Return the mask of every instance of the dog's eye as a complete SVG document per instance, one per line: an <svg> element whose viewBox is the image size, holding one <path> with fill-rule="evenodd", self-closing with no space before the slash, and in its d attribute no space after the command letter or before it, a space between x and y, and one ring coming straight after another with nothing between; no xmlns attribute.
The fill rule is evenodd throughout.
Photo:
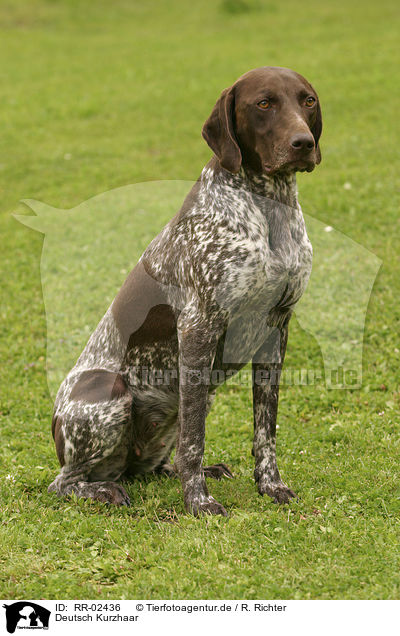
<svg viewBox="0 0 400 636"><path fill-rule="evenodd" d="M258 103L258 106L263 109L268 109L270 107L271 103L269 99L264 99Z"/></svg>
<svg viewBox="0 0 400 636"><path fill-rule="evenodd" d="M316 100L313 96L308 96L305 101L306 106L311 107L315 104Z"/></svg>

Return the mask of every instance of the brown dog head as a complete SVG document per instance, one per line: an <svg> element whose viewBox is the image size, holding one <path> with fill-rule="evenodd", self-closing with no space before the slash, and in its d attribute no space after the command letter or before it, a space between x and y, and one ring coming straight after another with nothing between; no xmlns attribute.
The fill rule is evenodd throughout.
<svg viewBox="0 0 400 636"><path fill-rule="evenodd" d="M322 130L322 121L321 110L317 94L304 77L289 69L278 67L262 67L245 73L232 86L223 91L202 131L203 137L217 156L222 167L231 172L237 173L242 165L256 173L274 174L301 171L312 171L321 160L319 141Z"/></svg>

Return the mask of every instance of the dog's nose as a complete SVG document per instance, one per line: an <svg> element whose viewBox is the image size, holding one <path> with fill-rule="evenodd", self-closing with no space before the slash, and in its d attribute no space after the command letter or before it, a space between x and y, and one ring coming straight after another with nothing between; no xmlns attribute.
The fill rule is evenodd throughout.
<svg viewBox="0 0 400 636"><path fill-rule="evenodd" d="M301 133L293 136L290 141L291 146L297 150L309 152L314 148L315 144L313 136L310 134L305 133Z"/></svg>

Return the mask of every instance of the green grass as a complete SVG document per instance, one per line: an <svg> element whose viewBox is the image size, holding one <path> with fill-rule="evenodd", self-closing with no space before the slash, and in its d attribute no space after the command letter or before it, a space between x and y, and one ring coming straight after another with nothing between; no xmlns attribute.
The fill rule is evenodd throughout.
<svg viewBox="0 0 400 636"><path fill-rule="evenodd" d="M238 0L195 3L175 2L83 1L19 0L0 4L1 107L0 116L1 271L2 275L0 501L0 597L23 598L400 598L399 378L399 292L398 239L399 233L398 116L400 101L397 46L399 15L397 2L277 2ZM211 153L200 137L201 127L220 91L248 69L265 64L289 66L304 74L318 90L323 107L322 165L312 174L298 177L302 210L369 249L383 262L369 300L364 336L362 388L354 390L329 390L323 385L283 386L279 417L278 456L282 474L301 499L285 508L258 496L252 478L250 393L248 387L226 386L220 392L208 421L206 462L227 461L235 474L235 480L209 484L215 497L229 509L230 518L195 519L184 513L179 482L162 478L149 478L126 485L132 501L131 509L115 509L79 500L59 500L46 491L58 468L50 431L52 407L46 376L46 323L40 270L43 236L17 223L10 212L29 213L18 201L30 198L67 210L100 193L147 180L195 180ZM293 320L286 364L290 368L323 369L322 353L317 339ZM63 298L66 308L62 316L65 361L85 336L84 327L67 322L80 311L80 295L71 287ZM104 286L88 285L93 304L90 321L101 312L125 275L119 271L120 280L104 280ZM149 217L140 237L133 237L127 269L140 242L151 238L162 218ZM129 231L117 224L113 238L116 254L129 239ZM60 243L60 264L66 261L65 247ZM61 306L55 285L51 297Z"/></svg>

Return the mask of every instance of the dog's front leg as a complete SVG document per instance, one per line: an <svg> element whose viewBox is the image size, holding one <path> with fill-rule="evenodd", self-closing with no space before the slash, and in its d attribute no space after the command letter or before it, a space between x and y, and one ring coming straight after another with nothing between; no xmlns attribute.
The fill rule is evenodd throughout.
<svg viewBox="0 0 400 636"><path fill-rule="evenodd" d="M274 329L271 335L253 357L252 365L253 375L253 397L254 431L253 453L255 457L255 467L254 476L258 486L258 490L261 495L267 494L274 499L274 503L286 503L296 495L282 480L277 466L276 455L276 422L278 406L280 376L286 349L288 334L288 324L279 329Z"/></svg>
<svg viewBox="0 0 400 636"><path fill-rule="evenodd" d="M183 489L185 506L186 510L197 516L203 513L227 515L226 510L208 493L203 470L203 460L205 440L205 424L210 376L216 349L217 339L217 334L210 324L205 323L197 317L186 318L182 314L178 324L179 354L179 408L178 417L179 427L175 460L175 468L180 477Z"/></svg>

